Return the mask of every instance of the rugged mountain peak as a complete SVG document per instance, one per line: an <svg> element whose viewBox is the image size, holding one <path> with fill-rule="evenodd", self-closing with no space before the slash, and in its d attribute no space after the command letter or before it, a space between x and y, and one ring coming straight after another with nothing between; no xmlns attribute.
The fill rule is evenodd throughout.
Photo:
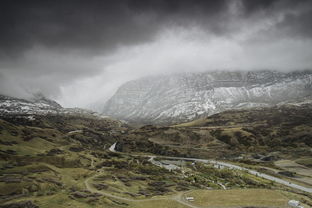
<svg viewBox="0 0 312 208"><path fill-rule="evenodd" d="M56 102L52 100L48 99L41 95L37 95L30 99L23 99L2 95L0 95L0 114L40 114L55 113L62 109L62 106L60 105Z"/></svg>
<svg viewBox="0 0 312 208"><path fill-rule="evenodd" d="M275 105L282 102L284 103L302 101L307 97L312 95L312 71L291 72L287 73L272 71L254 71L250 72L230 71L215 71L215 72L175 74L168 76L159 76L147 77L132 81L122 85L113 97L104 105L104 114L110 116L127 121L134 122L164 124L188 121L196 118L211 115L225 110L267 106Z"/></svg>
<svg viewBox="0 0 312 208"><path fill-rule="evenodd" d="M71 115L83 117L104 118L104 117L97 113L93 111L85 109L77 108L64 108L59 104L55 101L47 98L41 94L36 94L31 98L27 99L23 99L2 95L0 95L0 118L8 116L10 117L14 117L18 115L23 117L24 116L28 117L30 115L44 115L50 114L67 115ZM32 116L28 118L32 119Z"/></svg>

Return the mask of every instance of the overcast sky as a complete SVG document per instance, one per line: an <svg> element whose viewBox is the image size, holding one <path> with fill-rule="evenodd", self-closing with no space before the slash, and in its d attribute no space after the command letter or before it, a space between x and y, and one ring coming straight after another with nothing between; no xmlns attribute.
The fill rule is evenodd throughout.
<svg viewBox="0 0 312 208"><path fill-rule="evenodd" d="M97 103L104 103L123 82L152 74L217 70L251 70L268 69L284 71L307 69L312 69L312 0L306 0L201 0L79 0L2 0L0 8L0 94L28 98L31 94L40 92L50 98L55 99L66 107L90 107Z"/></svg>

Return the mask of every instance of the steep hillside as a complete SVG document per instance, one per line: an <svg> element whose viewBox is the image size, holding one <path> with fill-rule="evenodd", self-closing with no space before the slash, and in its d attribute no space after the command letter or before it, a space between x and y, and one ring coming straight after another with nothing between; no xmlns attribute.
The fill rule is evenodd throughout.
<svg viewBox="0 0 312 208"><path fill-rule="evenodd" d="M192 120L196 118L203 117L227 110L234 109L241 109L255 107L271 106L280 103L302 101L306 99L310 99L312 95L312 71L284 73L269 71L259 71L257 72L220 72L177 74L168 76L149 77L129 82L120 87L116 94L106 103L103 114L135 123L158 124L180 123Z"/></svg>
<svg viewBox="0 0 312 208"><path fill-rule="evenodd" d="M269 155L274 152L282 157L297 158L310 155L312 144L312 104L303 104L301 105L285 105L273 107L246 109L244 110L233 110L220 113L205 118L182 124L169 127L163 127L147 126L127 132L129 140L125 139L119 144L124 151L150 151L150 143L160 146L169 148L167 152L157 154L178 154L190 157L219 158L226 158L230 159L242 154L250 154L257 153L265 155Z"/></svg>
<svg viewBox="0 0 312 208"><path fill-rule="evenodd" d="M292 148L311 148L312 146L312 104L303 104L301 105L286 105L269 108L242 110L233 110L213 115L204 119L196 120L192 122L178 125L175 127L206 130L210 131L213 136L219 140L231 146L231 148L240 147L245 147L255 149L258 147L268 147L273 150L275 149Z"/></svg>

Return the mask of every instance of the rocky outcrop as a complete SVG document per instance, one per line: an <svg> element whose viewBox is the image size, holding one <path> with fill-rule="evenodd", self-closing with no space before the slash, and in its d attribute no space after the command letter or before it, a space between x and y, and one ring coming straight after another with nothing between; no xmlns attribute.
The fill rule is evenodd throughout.
<svg viewBox="0 0 312 208"><path fill-rule="evenodd" d="M36 205L31 201L23 201L21 202L12 203L8 204L0 205L0 208L38 208L40 207Z"/></svg>
<svg viewBox="0 0 312 208"><path fill-rule="evenodd" d="M138 80L131 81L121 86L112 98L105 104L103 114L127 121L141 123L164 124L182 122L188 121L196 118L210 115L230 109L238 109L256 107L272 106L280 103L301 101L312 97L312 71L307 71L286 73L270 71L244 72L223 72L192 73L169 75L171 76L159 76L142 78Z"/></svg>

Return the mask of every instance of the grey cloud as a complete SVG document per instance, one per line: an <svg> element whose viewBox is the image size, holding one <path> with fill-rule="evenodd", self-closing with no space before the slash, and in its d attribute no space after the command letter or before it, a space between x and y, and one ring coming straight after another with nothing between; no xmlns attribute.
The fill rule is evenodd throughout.
<svg viewBox="0 0 312 208"><path fill-rule="evenodd" d="M288 36L292 36L295 38L306 38L311 39L312 35L312 8L311 10L302 14L296 15L298 14L287 14L282 22L276 25L276 29L277 29L279 34L283 36L287 35Z"/></svg>
<svg viewBox="0 0 312 208"><path fill-rule="evenodd" d="M269 68L283 70L306 68L310 66L312 28L311 24L312 12L312 1L307 0L142 0L8 0L3 0L0 4L0 93L16 96L24 96L39 91L49 96L56 97L61 96L60 100L69 100L70 104L75 103L75 97L81 96L77 105L85 99L84 93L91 100L101 99L116 89L122 82L144 75L171 72L225 68L246 69ZM95 90L97 98L91 97ZM103 92L109 88L110 92Z"/></svg>
<svg viewBox="0 0 312 208"><path fill-rule="evenodd" d="M11 55L30 49L35 45L41 45L53 49L83 49L102 50L103 48L110 48L119 44L133 43L148 39L148 34L155 32L158 26L146 23L142 25L134 20L135 13L129 10L121 1L57 1L18 1L14 0L3 3L1 14L0 22L2 33L0 41L0 48Z"/></svg>
<svg viewBox="0 0 312 208"><path fill-rule="evenodd" d="M95 53L109 50L121 45L135 44L152 40L163 27L169 24L187 27L190 24L198 24L206 28L210 32L219 35L230 33L233 28L229 23L232 17L228 12L228 5L238 0L223 0L213 1L195 0L191 1L187 0L113 0L106 1L94 0L89 1L83 0L48 0L44 1L36 0L25 1L21 0L5 0L1 2L0 19L1 36L0 41L0 47L3 54L12 56L30 49L35 45L41 45L53 49L63 50L72 49L87 50ZM243 6L242 17L247 18L260 11L267 11L266 15L271 15L281 9L290 8L295 9L301 4L305 4L310 1L297 0L299 1L267 0L244 0L240 2ZM296 22L290 19L288 27L296 26ZM310 22L304 22L309 26Z"/></svg>
<svg viewBox="0 0 312 208"><path fill-rule="evenodd" d="M60 87L70 83L75 80L90 76L94 76L102 71L102 67L106 62L105 58L101 57L90 57L77 53L66 54L62 53L57 53L53 51L49 51L45 48L36 48L29 51L23 56L15 60L15 62L5 61L0 62L0 94L23 97L25 98L30 96L35 93L39 92L44 94L49 97L56 97L60 92Z"/></svg>

